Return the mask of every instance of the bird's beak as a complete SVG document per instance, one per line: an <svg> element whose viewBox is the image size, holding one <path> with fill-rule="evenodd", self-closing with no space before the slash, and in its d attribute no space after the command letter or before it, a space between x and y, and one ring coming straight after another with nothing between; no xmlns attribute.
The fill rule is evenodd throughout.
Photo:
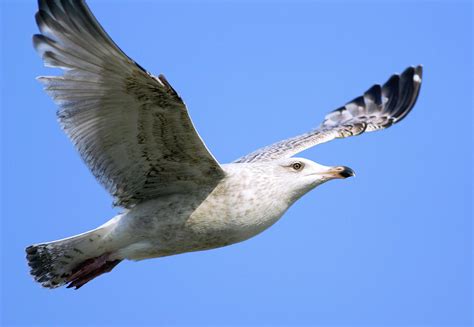
<svg viewBox="0 0 474 327"><path fill-rule="evenodd" d="M350 177L355 176L355 172L350 168L345 166L337 166L335 167L329 167L329 169L321 174L322 175L326 176L332 179L335 178L340 179L344 179Z"/></svg>

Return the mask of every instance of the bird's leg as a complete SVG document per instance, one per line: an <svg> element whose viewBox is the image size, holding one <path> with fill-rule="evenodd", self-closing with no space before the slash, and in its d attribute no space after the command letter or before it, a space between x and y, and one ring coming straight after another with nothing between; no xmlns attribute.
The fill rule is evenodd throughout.
<svg viewBox="0 0 474 327"><path fill-rule="evenodd" d="M93 258L88 259L79 264L75 269L73 269L72 273L67 279L68 284L67 288L75 287L77 289L81 287L88 282L98 276L104 273L110 272L121 260L110 260L110 253L107 253L100 256Z"/></svg>

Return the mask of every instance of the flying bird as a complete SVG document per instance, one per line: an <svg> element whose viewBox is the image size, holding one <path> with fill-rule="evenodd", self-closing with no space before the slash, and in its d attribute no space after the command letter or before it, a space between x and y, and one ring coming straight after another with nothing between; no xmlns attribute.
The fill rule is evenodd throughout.
<svg viewBox="0 0 474 327"><path fill-rule="evenodd" d="M47 66L63 69L63 75L39 77L47 92L59 106L58 121L95 177L112 195L116 206L122 207L124 211L96 229L64 239L31 245L25 249L32 276L44 287L55 288L64 285L78 289L97 276L110 271L123 260L141 260L221 247L246 240L260 233L276 222L295 201L314 188L330 180L354 176L353 170L344 166L325 166L310 160L292 156L306 149L329 141L387 128L403 119L413 108L420 90L422 66L409 67L403 73L392 75L384 85L374 85L360 96L328 114L317 128L309 132L266 146L228 164L220 164L206 147L193 125L183 100L163 75L153 76L126 55L105 32L84 2L76 0L40 0L36 20L40 33L33 37L34 46Z"/></svg>

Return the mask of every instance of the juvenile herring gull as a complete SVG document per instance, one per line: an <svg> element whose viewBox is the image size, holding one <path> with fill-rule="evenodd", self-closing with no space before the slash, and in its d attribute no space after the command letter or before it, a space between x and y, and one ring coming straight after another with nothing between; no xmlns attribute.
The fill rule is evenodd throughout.
<svg viewBox="0 0 474 327"><path fill-rule="evenodd" d="M329 180L354 176L350 168L342 166L330 167L292 156L308 148L334 139L347 137L386 128L402 120L412 109L419 93L422 74L422 66L407 68L403 73L391 76L385 84L373 86L362 95L328 114L320 126L310 132L278 142L255 151L229 164L219 164L206 147L193 126L184 102L163 75L153 76L122 52L102 28L84 2L75 0L40 0L36 20L40 33L33 37L34 45L47 66L61 68L65 73L61 76L38 77L59 107L58 118L62 127L95 177L113 196L115 205L123 207L124 211L94 230L56 241L31 245L26 250L28 262L35 280L45 287L55 288L66 284L77 289L99 275L110 271L124 259L140 260L220 247L243 241L258 234L276 222L293 203L309 191Z"/></svg>

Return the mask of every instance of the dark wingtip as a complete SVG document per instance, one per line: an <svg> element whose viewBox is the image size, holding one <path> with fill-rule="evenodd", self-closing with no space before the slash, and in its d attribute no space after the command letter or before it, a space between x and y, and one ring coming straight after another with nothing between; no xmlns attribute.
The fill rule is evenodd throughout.
<svg viewBox="0 0 474 327"><path fill-rule="evenodd" d="M400 74L392 75L389 79L383 86L384 94L388 99L388 101L385 105L386 111L389 112L393 119L393 123L397 123L404 119L412 110L417 100L422 82L422 73L423 69L421 65L411 66L407 68Z"/></svg>
<svg viewBox="0 0 474 327"><path fill-rule="evenodd" d="M32 38L33 45L34 49L38 52L40 52L39 49L40 48L41 44L45 43L45 42L47 39L48 38L41 34L34 34Z"/></svg>
<svg viewBox="0 0 474 327"><path fill-rule="evenodd" d="M412 81L408 80L405 82L412 88L410 96L407 103L405 103L406 109L402 114L398 117L397 122L401 121L413 108L418 98L421 86L422 80L423 66L419 65L415 67L410 67L410 73L409 77ZM403 78L403 73L402 76Z"/></svg>
<svg viewBox="0 0 474 327"><path fill-rule="evenodd" d="M421 84L422 81L423 67L422 65L419 65L415 66L411 66L405 69L400 75L401 78L412 78L413 82L420 84Z"/></svg>
<svg viewBox="0 0 474 327"><path fill-rule="evenodd" d="M420 83L422 82L423 68L423 66L421 65L417 65L419 66L414 67L414 81Z"/></svg>

